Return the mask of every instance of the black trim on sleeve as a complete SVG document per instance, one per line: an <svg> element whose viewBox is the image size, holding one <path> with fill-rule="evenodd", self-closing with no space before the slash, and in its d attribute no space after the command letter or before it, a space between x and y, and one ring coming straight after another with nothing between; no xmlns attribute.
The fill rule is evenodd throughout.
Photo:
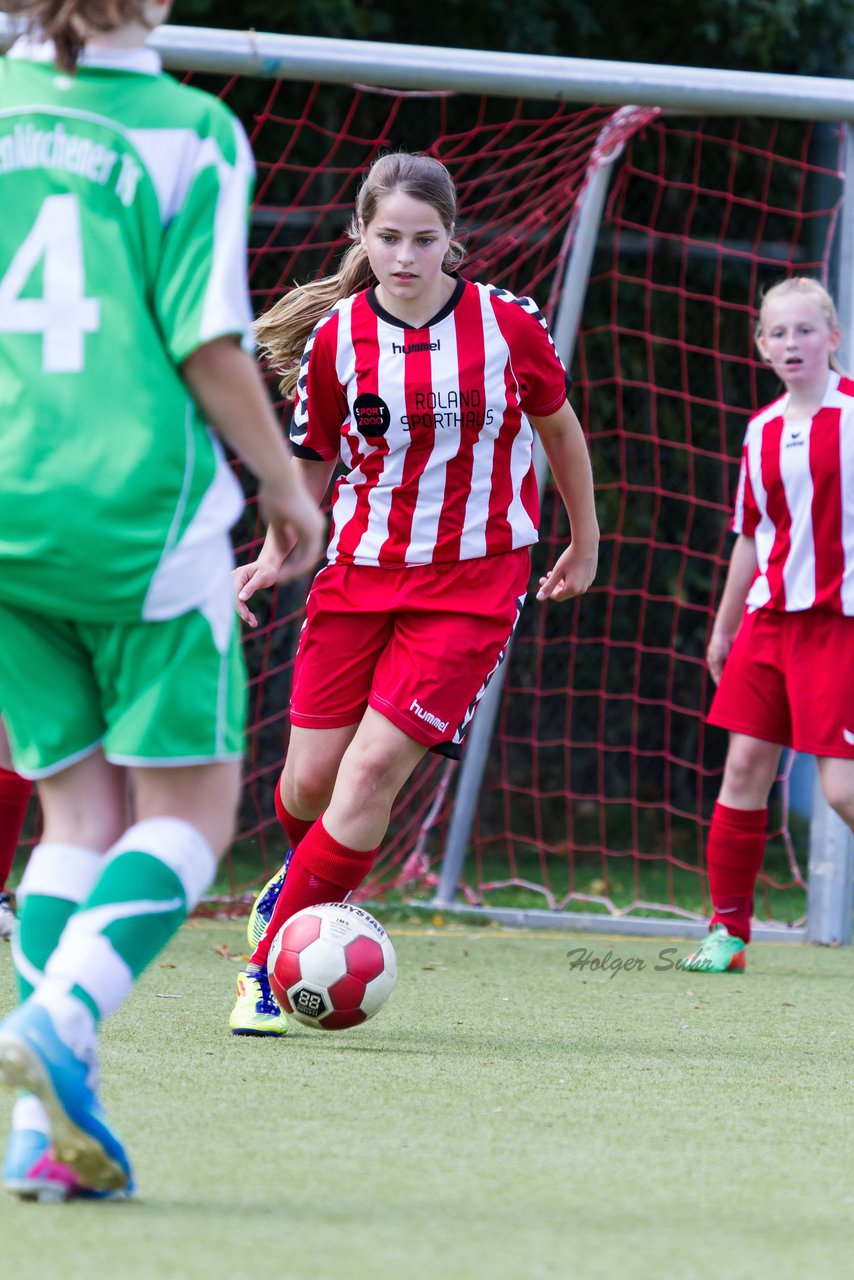
<svg viewBox="0 0 854 1280"><path fill-rule="evenodd" d="M309 447L291 442L290 446L293 456L306 460L317 461L330 461L326 459L319 452Z"/></svg>

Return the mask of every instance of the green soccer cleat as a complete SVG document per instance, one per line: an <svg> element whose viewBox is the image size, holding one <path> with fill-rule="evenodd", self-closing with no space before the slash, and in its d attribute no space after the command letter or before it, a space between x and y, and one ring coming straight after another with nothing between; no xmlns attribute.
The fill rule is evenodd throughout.
<svg viewBox="0 0 854 1280"><path fill-rule="evenodd" d="M254 950L264 935L272 917L273 912L281 892L292 855L292 850L288 848L282 867L277 870L260 891L254 903L247 924L247 937L249 945Z"/></svg>
<svg viewBox="0 0 854 1280"><path fill-rule="evenodd" d="M746 965L746 945L743 940L730 934L724 925L719 923L713 927L698 949L683 961L681 967L688 971L713 973L736 972L744 972Z"/></svg>
<svg viewBox="0 0 854 1280"><path fill-rule="evenodd" d="M229 1019L229 1026L233 1035L280 1036L287 1032L287 1020L271 992L268 975L264 969L252 971L239 971L237 979L238 997Z"/></svg>

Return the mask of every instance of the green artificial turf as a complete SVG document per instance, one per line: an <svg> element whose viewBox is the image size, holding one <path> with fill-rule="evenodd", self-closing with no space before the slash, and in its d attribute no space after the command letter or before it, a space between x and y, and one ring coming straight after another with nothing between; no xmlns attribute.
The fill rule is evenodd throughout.
<svg viewBox="0 0 854 1280"><path fill-rule="evenodd" d="M402 916L389 922L401 966L397 988L381 1014L361 1028L338 1034L296 1029L282 1041L231 1038L226 1025L245 937L243 923L200 919L187 924L107 1026L103 1040L103 1094L110 1116L129 1147L139 1184L138 1200L125 1204L30 1205L0 1197L0 1273L11 1280L398 1280L536 1280L541 1277L584 1280L796 1280L849 1275L854 1241L854 1156L851 1139L853 953L767 942L752 948L746 975L692 975L671 966L685 943L418 923ZM0 1006L12 1003L11 962L5 945L0 951ZM624 968L571 967L570 949L578 961L623 962ZM0 1090L0 1127L6 1129L12 1096Z"/></svg>

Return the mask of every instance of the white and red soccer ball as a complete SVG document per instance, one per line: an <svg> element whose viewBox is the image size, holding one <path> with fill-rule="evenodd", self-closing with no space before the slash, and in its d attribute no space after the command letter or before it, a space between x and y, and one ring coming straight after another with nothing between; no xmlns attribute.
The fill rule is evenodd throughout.
<svg viewBox="0 0 854 1280"><path fill-rule="evenodd" d="M385 1003L395 984L397 963L394 947L383 926L365 910L348 903L326 903L303 909L290 918L274 938L268 956L267 966L272 992L282 1009L307 1026L329 1030L339 1030L355 1026L373 1016Z"/></svg>

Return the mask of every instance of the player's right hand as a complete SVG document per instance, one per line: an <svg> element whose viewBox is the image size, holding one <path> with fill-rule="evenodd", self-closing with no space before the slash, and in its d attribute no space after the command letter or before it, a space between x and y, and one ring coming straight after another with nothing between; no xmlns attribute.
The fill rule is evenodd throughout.
<svg viewBox="0 0 854 1280"><path fill-rule="evenodd" d="M262 485L259 494L261 508L268 522L269 530L282 554L276 581L280 583L290 581L309 571L321 556L326 526L325 518L301 482L297 484L290 483L285 493L279 486Z"/></svg>
<svg viewBox="0 0 854 1280"><path fill-rule="evenodd" d="M734 636L722 635L713 631L706 653L706 663L715 685L719 684L725 663L731 650Z"/></svg>
<svg viewBox="0 0 854 1280"><path fill-rule="evenodd" d="M303 487L299 485L283 492L276 486L262 486L259 496L263 513L268 521L268 533L262 553L256 560L235 569L232 577L237 611L241 619L254 628L259 622L247 603L256 591L289 581L308 571L321 555L326 522L324 517Z"/></svg>

